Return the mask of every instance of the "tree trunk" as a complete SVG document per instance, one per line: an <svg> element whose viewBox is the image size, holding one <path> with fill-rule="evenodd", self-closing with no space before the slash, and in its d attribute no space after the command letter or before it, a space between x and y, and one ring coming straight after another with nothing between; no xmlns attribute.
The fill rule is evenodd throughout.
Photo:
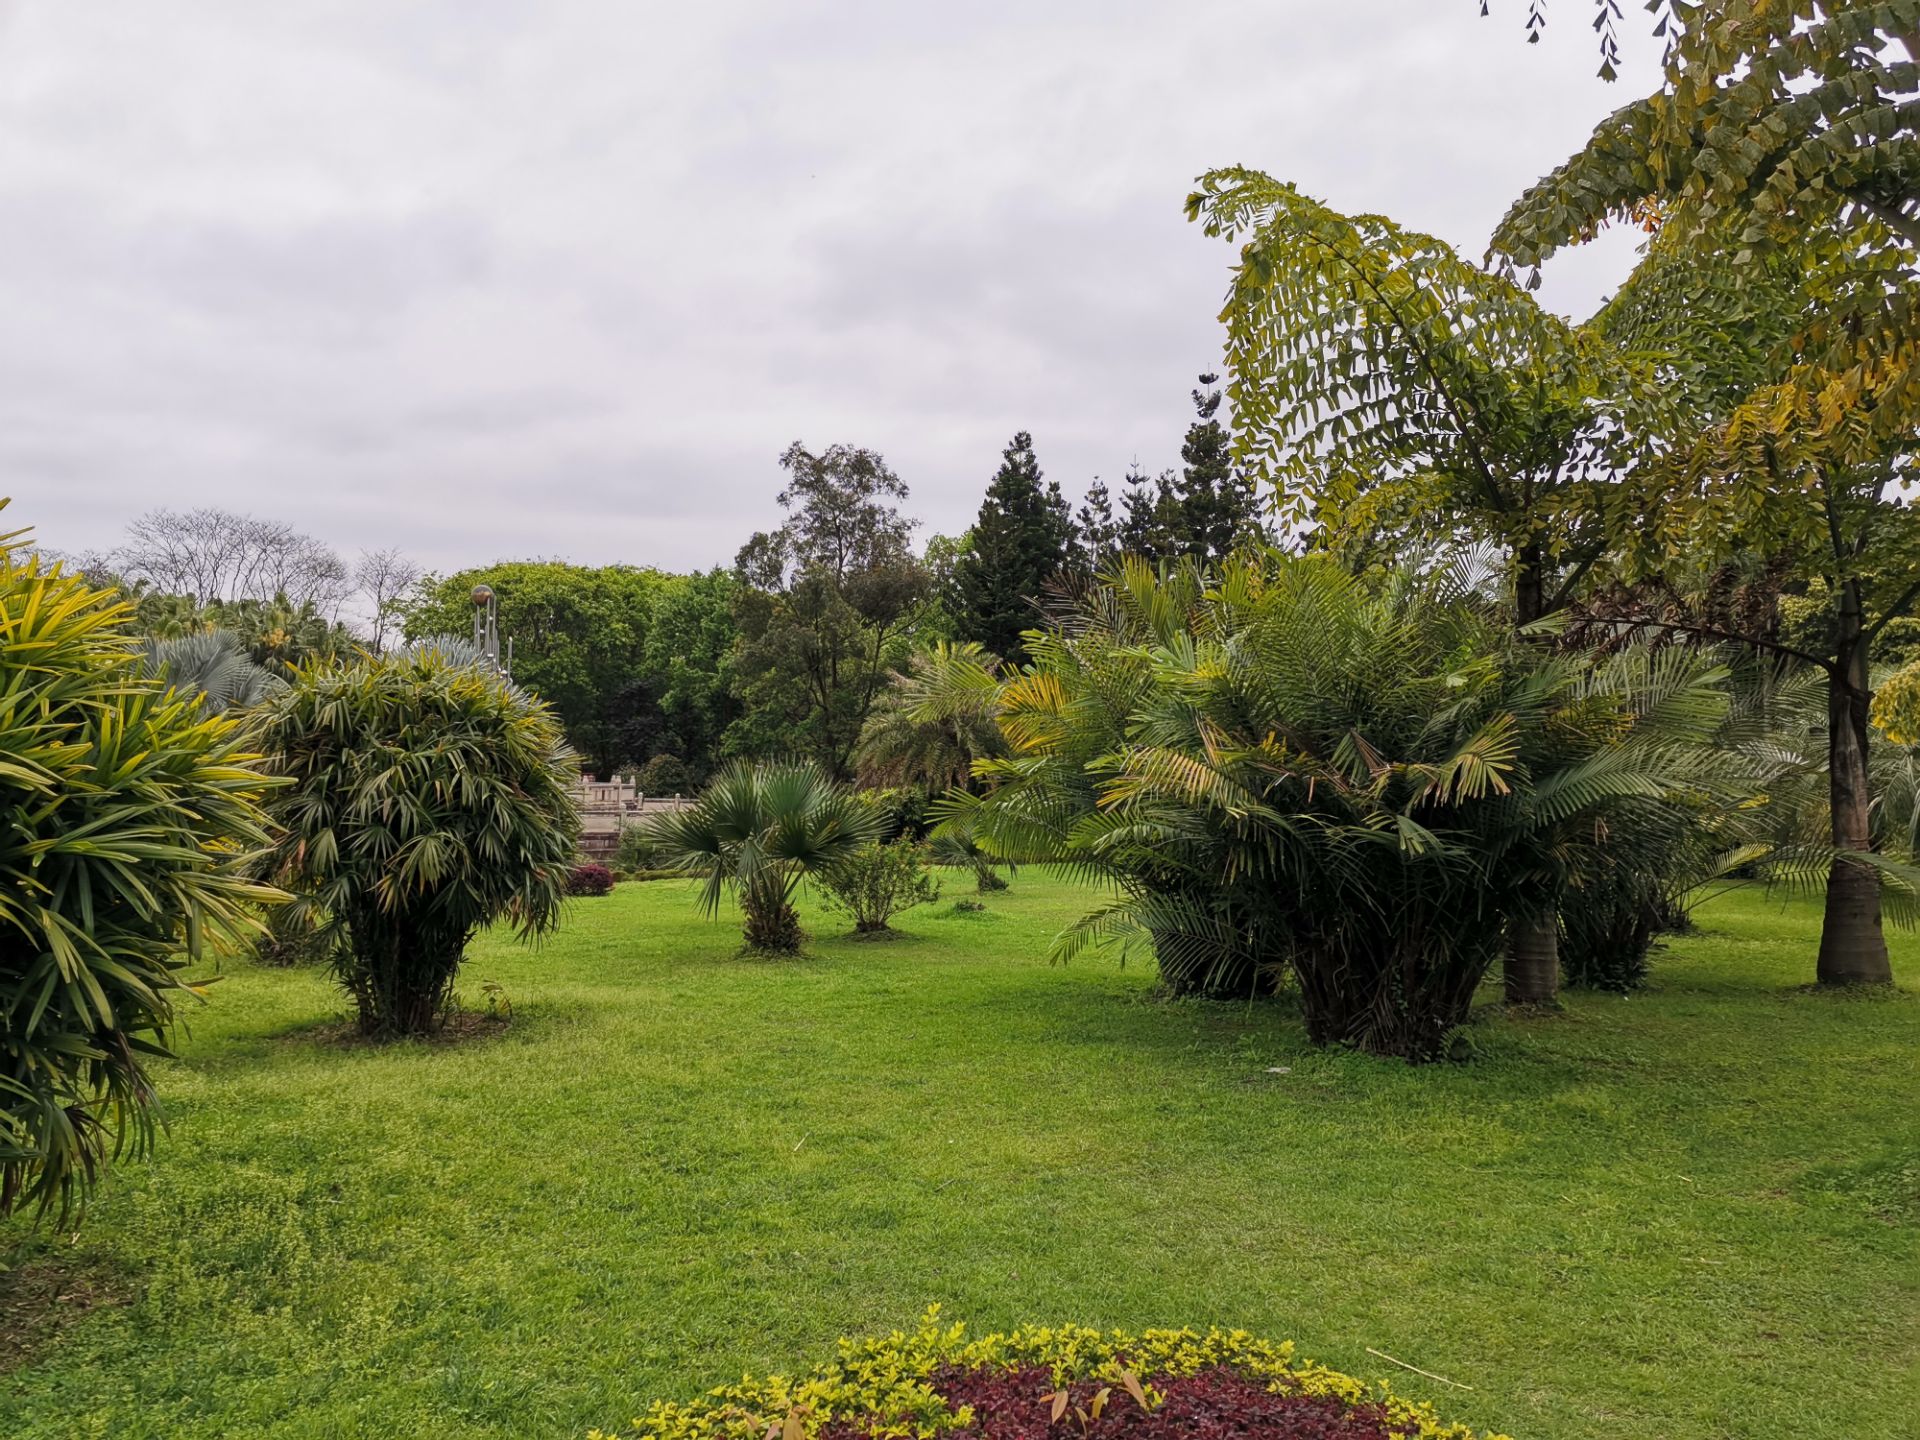
<svg viewBox="0 0 1920 1440"><path fill-rule="evenodd" d="M1832 843L1837 850L1867 851L1872 848L1870 829L1871 786L1868 771L1869 643L1863 632L1861 598L1857 582L1849 581L1842 588L1835 663L1829 682L1829 758ZM1880 877L1876 871L1857 862L1837 857L1830 870L1816 974L1821 985L1885 984L1893 979L1882 925Z"/></svg>
<svg viewBox="0 0 1920 1440"><path fill-rule="evenodd" d="M1537 541L1517 548L1515 554L1515 614L1516 626L1523 629L1542 618L1546 608L1546 580L1544 551Z"/></svg>
<svg viewBox="0 0 1920 1440"><path fill-rule="evenodd" d="M1550 910L1545 916L1526 921L1509 921L1508 950L1503 968L1506 1002L1512 1005L1555 1005L1559 988L1558 915ZM1545 612L1545 555L1537 542L1518 547L1515 556L1515 617L1517 626L1523 628L1542 618Z"/></svg>
<svg viewBox="0 0 1920 1440"><path fill-rule="evenodd" d="M1509 920L1507 954L1504 966L1505 998L1509 1005L1551 1005L1556 1003L1559 984L1558 916L1550 912L1543 917Z"/></svg>

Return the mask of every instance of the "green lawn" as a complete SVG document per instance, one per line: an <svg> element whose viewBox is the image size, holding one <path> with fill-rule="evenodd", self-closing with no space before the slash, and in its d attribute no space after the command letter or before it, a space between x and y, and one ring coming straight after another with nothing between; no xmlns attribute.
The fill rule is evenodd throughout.
<svg viewBox="0 0 1920 1440"><path fill-rule="evenodd" d="M501 981L518 1011L505 1034L438 1046L344 1046L322 1027L341 1011L320 976L238 967L197 1014L184 1060L160 1074L174 1128L154 1161L116 1174L76 1246L31 1244L17 1254L8 1326L16 1337L35 1320L20 1277L102 1300L0 1381L0 1436L575 1436L749 1369L790 1368L826 1356L836 1334L908 1325L931 1302L983 1329L1039 1318L1133 1327L1218 1322L1297 1340L1304 1354L1367 1376L1396 1375L1368 1346L1473 1387L1457 1391L1400 1374L1456 1417L1523 1437L1912 1437L1920 1403L1920 998L1809 995L1816 912L1747 893L1718 900L1658 964L1651 994L1576 998L1561 1018L1482 1023L1474 1064L1420 1069L1309 1050L1287 1007L1154 1002L1149 968L1097 958L1049 969L1044 942L1088 897L1029 870L982 915L920 910L893 944L824 939L799 963L736 959L737 929L699 919L678 883L635 885L578 906L558 938L536 953L493 938L478 946L464 988ZM1900 935L1896 963L1912 987L1920 945Z"/></svg>

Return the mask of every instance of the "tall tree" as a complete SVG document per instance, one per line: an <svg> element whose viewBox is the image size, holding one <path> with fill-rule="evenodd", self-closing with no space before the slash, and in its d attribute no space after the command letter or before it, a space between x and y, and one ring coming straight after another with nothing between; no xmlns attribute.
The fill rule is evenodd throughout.
<svg viewBox="0 0 1920 1440"><path fill-rule="evenodd" d="M1089 486L1076 515L1075 524L1082 566L1088 573L1099 574L1109 569L1121 554L1120 522L1114 511L1110 492L1104 481L1096 477Z"/></svg>
<svg viewBox="0 0 1920 1440"><path fill-rule="evenodd" d="M1231 434L1216 416L1224 396L1215 386L1218 374L1204 373L1199 376L1199 388L1191 392L1198 416L1188 429L1182 448L1183 468L1176 486L1184 553L1204 562L1219 563L1258 531L1257 501L1252 483L1233 460Z"/></svg>
<svg viewBox="0 0 1920 1440"><path fill-rule="evenodd" d="M422 580L423 572L419 566L395 547L363 552L354 570L353 579L369 611L371 649L377 654L384 651L389 636L401 629L407 599Z"/></svg>
<svg viewBox="0 0 1920 1440"><path fill-rule="evenodd" d="M778 459L790 480L775 498L788 517L774 532L756 532L738 554L736 568L749 583L775 590L809 571L824 574L837 585L860 573L895 564L909 555L909 540L916 522L901 514L898 503L908 498L908 487L875 451L838 444L815 456L796 440Z"/></svg>
<svg viewBox="0 0 1920 1440"><path fill-rule="evenodd" d="M1665 242L1723 294L1748 299L1764 323L1784 314L1792 323L1771 365L1726 412L1709 418L1647 470L1629 552L1641 566L1685 573L1707 557L1767 553L1834 597L1826 643L1804 655L1828 675L1830 813L1835 858L1829 877L1817 978L1833 984L1891 979L1880 914L1885 869L1871 847L1870 708L1873 645L1920 601L1914 519L1906 484L1920 421L1920 214L1920 65L1920 0L1728 0L1728 4L1672 6L1662 89L1613 113L1579 154L1526 192L1496 230L1494 252L1528 266L1616 219L1653 214ZM1783 271L1797 277L1797 298L1782 304L1771 282Z"/></svg>
<svg viewBox="0 0 1920 1440"><path fill-rule="evenodd" d="M1710 4L1672 4L1659 29L1667 43L1662 89L1623 106L1601 123L1583 151L1532 187L1514 206L1495 235L1494 249L1522 264L1536 264L1555 250L1655 200L1698 236L1732 220L1740 243L1751 250L1792 243L1826 223L1875 221L1887 241L1911 251L1920 244L1920 118L1911 99L1920 80L1920 0L1723 0Z"/></svg>
<svg viewBox="0 0 1920 1440"><path fill-rule="evenodd" d="M911 628L927 597L926 573L907 544L914 525L897 507L909 489L876 452L840 444L815 456L796 441L780 458L791 479L777 497L788 518L777 530L755 534L737 555L734 615L739 632L732 665L743 712L727 732L728 751L751 756L806 754L837 779L850 775L853 752L874 699L911 651Z"/></svg>
<svg viewBox="0 0 1920 1440"><path fill-rule="evenodd" d="M971 786L974 762L1006 751L995 720L1002 667L998 659L974 641L953 644L941 642L915 654L877 702L863 732L856 759L861 784L872 787L914 785L932 794Z"/></svg>
<svg viewBox="0 0 1920 1440"><path fill-rule="evenodd" d="M131 523L126 542L111 559L126 580L161 592L190 595L198 605L283 595L296 607L310 604L331 619L354 589L345 564L328 546L288 525L211 507L182 512L156 508Z"/></svg>
<svg viewBox="0 0 1920 1440"><path fill-rule="evenodd" d="M960 638L977 642L992 653L1018 665L1027 656L1023 633L1039 623L1035 600L1070 561L1073 532L1068 506L1056 482L1045 483L1028 432L1016 432L988 489L972 531L972 548L956 565Z"/></svg>
<svg viewBox="0 0 1920 1440"><path fill-rule="evenodd" d="M1735 641L1812 665L1824 674L1828 691L1827 764L1831 858L1816 975L1823 984L1879 983L1892 979L1880 910L1887 885L1911 896L1915 877L1887 865L1875 848L1870 718L1877 647L1920 603L1920 519L1907 492L1917 415L1891 368L1867 361L1837 372L1807 338L1848 302L1868 240L1835 226L1821 244L1811 237L1747 266L1696 247L1685 231L1661 238L1655 253L1670 252L1694 301L1677 319L1683 332L1716 310L1752 309L1754 330L1779 334L1768 365L1732 387L1728 404L1682 414L1688 425L1616 494L1617 566L1629 580L1652 583L1691 601L1680 613L1651 621L1629 614L1611 617L1624 626L1654 624L1667 631ZM1724 617L1707 608L1718 576L1737 567L1758 567L1803 592L1787 632L1771 614ZM1694 344L1721 342L1727 327L1715 322Z"/></svg>
<svg viewBox="0 0 1920 1440"><path fill-rule="evenodd" d="M1231 391L1249 469L1274 485L1281 519L1330 534L1367 532L1385 521L1446 532L1463 523L1507 547L1516 620L1527 626L1564 605L1608 548L1597 501L1621 460L1623 410L1655 411L1661 394L1650 363L1614 348L1595 327L1574 327L1545 311L1513 281L1462 259L1444 242L1373 215L1350 218L1259 172L1231 169L1210 173L1188 201L1188 213L1214 235L1243 241L1226 310Z"/></svg>
<svg viewBox="0 0 1920 1440"><path fill-rule="evenodd" d="M732 572L717 568L707 573L665 578L656 596L643 651L643 678L663 726L653 749L645 753L629 749L628 763L637 763L665 753L683 761L696 781L704 779L719 763L724 734L741 711L733 690L733 654L737 631L732 608L738 585Z"/></svg>
<svg viewBox="0 0 1920 1440"><path fill-rule="evenodd" d="M1124 480L1118 542L1121 552L1152 562L1174 559L1185 553L1184 518L1173 475L1169 469L1150 479L1136 462L1130 466Z"/></svg>
<svg viewBox="0 0 1920 1440"><path fill-rule="evenodd" d="M970 528L956 536L937 534L929 536L921 557L927 578L928 602L916 626L922 643L956 638L961 625L962 604L959 589L959 563L973 548L973 533Z"/></svg>

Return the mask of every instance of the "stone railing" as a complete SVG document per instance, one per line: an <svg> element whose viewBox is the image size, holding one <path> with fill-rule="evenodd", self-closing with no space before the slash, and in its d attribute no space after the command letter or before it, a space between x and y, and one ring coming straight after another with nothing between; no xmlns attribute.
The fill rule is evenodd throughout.
<svg viewBox="0 0 1920 1440"><path fill-rule="evenodd" d="M582 803L580 809L582 824L580 847L582 855L601 861L615 853L621 832L653 814L690 807L696 802L690 797L633 795L617 805Z"/></svg>

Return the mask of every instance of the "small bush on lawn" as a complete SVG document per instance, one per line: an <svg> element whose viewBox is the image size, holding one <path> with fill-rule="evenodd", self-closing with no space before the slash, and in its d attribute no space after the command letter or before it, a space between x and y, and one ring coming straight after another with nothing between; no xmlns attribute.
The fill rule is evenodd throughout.
<svg viewBox="0 0 1920 1440"><path fill-rule="evenodd" d="M356 1005L364 1034L420 1036L439 1027L470 937L486 925L505 921L527 938L553 928L577 847L579 822L572 796L578 765L551 710L452 645L434 644L347 663L305 665L262 712L262 745L275 769L293 782L271 802L279 830L272 874L297 894L291 909L296 920L323 913L337 919L346 934L332 969Z"/></svg>
<svg viewBox="0 0 1920 1440"><path fill-rule="evenodd" d="M566 893L570 896L603 896L611 892L615 883L615 873L608 867L594 861L575 865L568 874L566 882Z"/></svg>
<svg viewBox="0 0 1920 1440"><path fill-rule="evenodd" d="M650 827L644 824L631 824L620 832L613 859L617 869L638 872L662 869L665 852L653 835Z"/></svg>
<svg viewBox="0 0 1920 1440"><path fill-rule="evenodd" d="M961 1325L940 1328L936 1306L916 1332L840 1342L839 1358L800 1377L745 1378L685 1405L657 1402L628 1434L639 1440L799 1440L863 1440L878 1436L979 1437L983 1440L1048 1440L1066 1435L1134 1440L1225 1440L1246 1435L1298 1440L1475 1440L1469 1428L1444 1421L1427 1405L1309 1362L1295 1364L1291 1342L1271 1343L1240 1331L1148 1330L1137 1335L1072 1327L1032 1327L968 1340Z"/></svg>
<svg viewBox="0 0 1920 1440"><path fill-rule="evenodd" d="M904 840L890 843L869 842L820 878L832 908L852 916L857 934L876 935L890 932L890 918L911 908L938 900L941 886L928 872L925 849Z"/></svg>
<svg viewBox="0 0 1920 1440"><path fill-rule="evenodd" d="M877 839L878 823L874 813L812 762L755 762L739 760L722 769L694 806L659 814L647 826L671 867L702 878L702 907L710 917L718 913L723 895L732 890L741 905L747 949L778 954L798 953L804 937L792 898L804 878L827 875L863 846Z"/></svg>
<svg viewBox="0 0 1920 1440"><path fill-rule="evenodd" d="M936 833L930 843L932 857L935 863L950 867L968 869L975 878L977 893L985 894L1008 890L1010 884L996 870L997 859L982 849L962 824L949 824Z"/></svg>

